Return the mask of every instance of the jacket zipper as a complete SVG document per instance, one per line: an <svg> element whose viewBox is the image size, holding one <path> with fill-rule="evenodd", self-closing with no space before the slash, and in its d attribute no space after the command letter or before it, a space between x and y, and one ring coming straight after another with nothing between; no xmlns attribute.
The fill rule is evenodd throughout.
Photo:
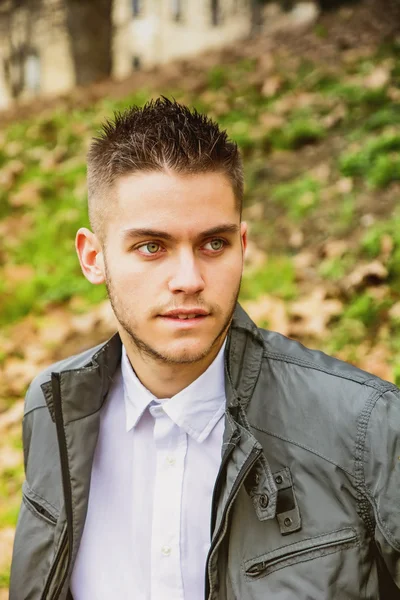
<svg viewBox="0 0 400 600"><path fill-rule="evenodd" d="M241 486L248 473L260 454L261 454L261 449L253 449L242 467L242 473L236 480L232 488L231 493L226 503L218 531L215 536L210 548L206 563L206 585L205 596L206 600L211 600L211 595L213 590L210 585L211 577L211 560L218 549L224 538L228 527L229 514ZM231 451L224 459L223 467L226 464L231 453ZM213 519L215 519L215 511L213 506ZM222 474L222 466L220 472ZM213 499L213 504L214 506L214 497Z"/></svg>
<svg viewBox="0 0 400 600"><path fill-rule="evenodd" d="M52 524L56 525L57 521L57 519L48 511L41 505L35 501L33 500L25 494L24 493L24 497L27 503L28 503L32 506L35 511L47 520L51 522Z"/></svg>
<svg viewBox="0 0 400 600"><path fill-rule="evenodd" d="M246 571L246 575L249 577L255 578L259 576L269 567L279 563L293 556L301 556L308 553L321 550L327 548L348 544L355 541L357 538L357 534L352 530L345 530L335 539L329 539L329 536L318 543L309 545L299 550L299 549L286 552L277 557L264 560L250 566Z"/></svg>
<svg viewBox="0 0 400 600"><path fill-rule="evenodd" d="M50 571L41 599L42 600L56 600L58 599L67 576L72 547L72 498L71 483L68 474L69 470L68 465L68 458L64 427L60 393L60 373L52 373L52 382L53 402L60 457L62 477L67 523L59 549ZM69 549L66 568L60 582L55 591L50 597L47 597L55 575L58 569L60 562L64 559L66 543L69 543Z"/></svg>

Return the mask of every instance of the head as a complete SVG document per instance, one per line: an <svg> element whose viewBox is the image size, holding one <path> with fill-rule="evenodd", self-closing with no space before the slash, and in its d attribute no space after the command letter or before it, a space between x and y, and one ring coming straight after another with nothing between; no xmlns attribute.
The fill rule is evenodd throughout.
<svg viewBox="0 0 400 600"><path fill-rule="evenodd" d="M135 106L104 125L101 136L94 139L88 153L88 182L89 214L92 231L82 228L77 232L76 245L84 275L94 284L105 283L124 344L134 353L166 363L182 364L195 362L216 354L230 325L240 286L246 242L246 224L240 221L243 192L243 170L238 148L211 119L175 102L161 98L140 108ZM193 314L195 318L179 319Z"/></svg>

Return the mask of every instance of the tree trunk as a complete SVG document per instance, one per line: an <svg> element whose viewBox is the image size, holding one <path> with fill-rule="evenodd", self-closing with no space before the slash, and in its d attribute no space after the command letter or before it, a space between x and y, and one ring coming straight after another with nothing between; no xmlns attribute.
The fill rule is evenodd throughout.
<svg viewBox="0 0 400 600"><path fill-rule="evenodd" d="M113 0L65 0L66 10L66 18L70 41L70 44L75 71L76 85L85 85L109 77L112 72L112 36L113 32L112 19L112 10Z"/></svg>

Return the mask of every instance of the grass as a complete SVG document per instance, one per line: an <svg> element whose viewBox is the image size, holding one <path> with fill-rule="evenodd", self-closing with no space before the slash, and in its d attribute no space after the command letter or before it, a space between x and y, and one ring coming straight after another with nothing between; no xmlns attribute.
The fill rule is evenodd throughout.
<svg viewBox="0 0 400 600"><path fill-rule="evenodd" d="M343 175L349 177L363 177L368 184L373 188L384 188L392 182L400 179L400 161L398 155L400 148L400 131L398 132L386 132L369 139L361 145L356 151L348 152L344 152L339 158L339 168Z"/></svg>
<svg viewBox="0 0 400 600"><path fill-rule="evenodd" d="M277 185L272 191L271 198L274 202L281 204L286 210L289 217L295 221L299 221L309 215L317 205L319 201L319 196L321 187L319 182L312 177L305 175L291 181Z"/></svg>
<svg viewBox="0 0 400 600"><path fill-rule="evenodd" d="M295 274L293 264L290 258L281 256L269 257L265 266L249 273L245 271L242 282L240 298L243 300L254 300L264 293L269 293L286 300L294 298L296 294Z"/></svg>

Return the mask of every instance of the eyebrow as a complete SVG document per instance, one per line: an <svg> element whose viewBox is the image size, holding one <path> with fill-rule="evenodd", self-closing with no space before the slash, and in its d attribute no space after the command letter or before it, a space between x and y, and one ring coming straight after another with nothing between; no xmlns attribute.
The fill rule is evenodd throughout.
<svg viewBox="0 0 400 600"><path fill-rule="evenodd" d="M132 228L123 231L123 236L125 240L131 240L141 238L155 238L170 241L174 241L174 236L164 231L147 228ZM197 237L198 239L210 237L223 234L233 234L238 233L240 227L236 224L227 223L211 228L200 233Z"/></svg>

